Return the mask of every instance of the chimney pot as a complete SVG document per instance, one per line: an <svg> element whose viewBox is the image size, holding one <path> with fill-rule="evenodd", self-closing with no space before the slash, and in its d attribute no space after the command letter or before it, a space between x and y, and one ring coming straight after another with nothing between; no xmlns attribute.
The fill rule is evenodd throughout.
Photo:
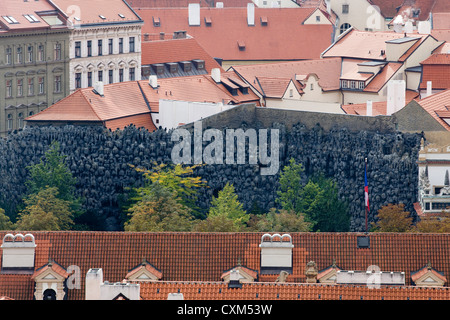
<svg viewBox="0 0 450 320"><path fill-rule="evenodd" d="M160 32L160 38L159 36L160 40L164 40L165 38L165 33L164 32Z"/></svg>
<svg viewBox="0 0 450 320"><path fill-rule="evenodd" d="M427 81L427 97L432 95L432 81Z"/></svg>
<svg viewBox="0 0 450 320"><path fill-rule="evenodd" d="M217 83L220 83L221 81L221 73L219 68L213 68L211 71L211 76L213 80Z"/></svg>
<svg viewBox="0 0 450 320"><path fill-rule="evenodd" d="M149 78L149 85L154 89L156 89L158 87L158 83L157 76L155 75L150 75Z"/></svg>
<svg viewBox="0 0 450 320"><path fill-rule="evenodd" d="M369 100L367 101L366 110L366 116L373 116L373 105L371 100Z"/></svg>

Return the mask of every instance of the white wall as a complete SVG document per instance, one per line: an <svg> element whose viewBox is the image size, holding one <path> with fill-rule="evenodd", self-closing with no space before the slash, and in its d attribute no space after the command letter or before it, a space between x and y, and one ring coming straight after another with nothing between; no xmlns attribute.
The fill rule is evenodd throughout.
<svg viewBox="0 0 450 320"><path fill-rule="evenodd" d="M229 109L234 106L228 105L224 105L221 103L213 103L191 102L186 101L164 100L159 100L159 124L155 124L158 126L169 129L176 128L180 123L187 124Z"/></svg>

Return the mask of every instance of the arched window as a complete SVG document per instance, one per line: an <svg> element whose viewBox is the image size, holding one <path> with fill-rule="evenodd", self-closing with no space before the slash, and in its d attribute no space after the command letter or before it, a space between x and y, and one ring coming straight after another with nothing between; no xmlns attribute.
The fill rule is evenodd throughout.
<svg viewBox="0 0 450 320"><path fill-rule="evenodd" d="M43 294L43 300L56 300L56 292L52 289L46 289Z"/></svg>
<svg viewBox="0 0 450 320"><path fill-rule="evenodd" d="M351 28L351 25L348 23L343 23L340 27L340 34L344 33L344 32L350 28Z"/></svg>
<svg viewBox="0 0 450 320"><path fill-rule="evenodd" d="M7 117L7 128L8 130L12 130L13 128L13 116L12 114L8 114Z"/></svg>

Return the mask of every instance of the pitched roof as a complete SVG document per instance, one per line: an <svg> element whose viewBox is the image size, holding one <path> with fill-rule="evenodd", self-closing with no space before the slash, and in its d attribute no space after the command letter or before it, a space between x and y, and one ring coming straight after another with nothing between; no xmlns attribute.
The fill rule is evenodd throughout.
<svg viewBox="0 0 450 320"><path fill-rule="evenodd" d="M74 25L98 24L101 23L114 23L135 22L140 21L140 18L124 0L96 0L94 6L91 0L77 0L76 4L74 4L73 0L52 0L53 3L69 17L69 21Z"/></svg>
<svg viewBox="0 0 450 320"><path fill-rule="evenodd" d="M68 299L84 299L85 275L90 268L102 268L104 281L121 282L130 270L142 262L144 258L162 273L164 281L195 281L210 282L219 281L223 272L235 266L238 259L249 269L260 270L261 259L259 246L263 233L188 233L166 232L151 233L141 232L62 231L58 232L42 231L33 231L36 245L35 262L35 270L48 263L49 257L65 268L72 264L80 267L80 278L81 290L68 290ZM406 286L411 284L411 273L423 267L428 261L448 279L450 275L450 234L382 233L370 233L370 248L357 248L357 239L360 233L290 233L294 247L292 253L293 272L288 277L289 282L305 282L305 269L308 261L315 261L319 270L328 267L333 260L344 270L366 270L369 265L378 265L382 271L404 271L406 278ZM14 275L0 274L0 296L4 295L16 299L31 299L34 286L30 275ZM261 276L260 281L274 282L279 274ZM1 239L6 232L0 232Z"/></svg>
<svg viewBox="0 0 450 320"><path fill-rule="evenodd" d="M212 68L221 68L217 61L206 52L202 46L200 46L195 38L188 38L184 39L174 39L155 41L142 42L141 47L142 54L141 55L141 64L144 65L185 61L190 61L196 59L204 60L207 73L210 73Z"/></svg>
<svg viewBox="0 0 450 320"><path fill-rule="evenodd" d="M4 29L1 31L32 29L47 29L51 27L51 23L46 22L43 17L42 12L56 12L56 8L50 3L46 1L21 1L18 5L18 1L14 0L2 0L0 4L0 29ZM52 28L59 28L61 27L66 28L66 24L64 18L60 16L62 24L60 25L56 25ZM17 23L11 23L4 17L7 16L13 17ZM33 15L30 22L24 15Z"/></svg>
<svg viewBox="0 0 450 320"><path fill-rule="evenodd" d="M142 32L152 34L163 32L170 34L179 30L186 30L188 34L196 38L199 43L212 57L227 60L290 60L317 59L322 51L326 49L332 42L332 25L302 25L303 20L312 12L313 8L255 8L255 25L250 27L247 23L247 8L201 8L200 13L200 26L190 26L188 20L188 8L172 9L142 9L137 11L145 22ZM158 17L160 21L160 26L154 26L152 17ZM267 25L261 25L261 16L267 18ZM210 26L206 25L204 21L205 17L211 20ZM245 43L245 47L239 47L237 43Z"/></svg>
<svg viewBox="0 0 450 320"><path fill-rule="evenodd" d="M398 8L402 5L404 0L369 0L372 4L378 6L380 9L382 15L387 18L391 18L395 17L398 11Z"/></svg>
<svg viewBox="0 0 450 320"><path fill-rule="evenodd" d="M389 62L383 68L368 84L364 89L365 92L379 92L392 78L396 73L402 66L402 64L401 63Z"/></svg>
<svg viewBox="0 0 450 320"><path fill-rule="evenodd" d="M450 12L438 12L433 14L433 29L450 29Z"/></svg>
<svg viewBox="0 0 450 320"><path fill-rule="evenodd" d="M242 288L229 288L228 285L222 282L181 282L162 281L158 282L151 282L141 283L141 298L144 300L166 300L169 293L174 293L178 292L182 293L185 300L450 300L450 288L446 287L442 288L436 288L409 286L402 286L382 287L375 289L368 286L346 285L327 285L321 284L258 282L242 283Z"/></svg>
<svg viewBox="0 0 450 320"><path fill-rule="evenodd" d="M299 61L274 63L258 64L242 66L238 65L232 67L238 74L256 89L258 89L256 78L270 78L289 79L296 80L296 75L303 75L316 74L319 79L319 84L324 91L339 90L339 80L341 69L341 58L334 58L332 59L322 59Z"/></svg>
<svg viewBox="0 0 450 320"><path fill-rule="evenodd" d="M101 96L93 91L93 88L88 88L80 89L46 109L25 119L33 123L34 121L93 122L106 122L107 127L113 129L122 126L116 123L111 122L112 127L108 126L107 122L119 119L125 120L128 126L131 122L130 117L145 114L149 114L150 112L139 85L138 81L128 81L130 82L115 83L104 86L104 96ZM145 127L149 130L153 130L156 128L147 121Z"/></svg>
<svg viewBox="0 0 450 320"><path fill-rule="evenodd" d="M226 88L223 83L228 82L232 79L238 78L234 72L221 73L222 84L217 84L213 81L210 75L202 75L182 77L158 79L158 89L153 89L146 80L139 81L140 85L145 96L149 103L152 112L159 112L159 99L201 102L223 103L226 104L239 104L249 102L253 102L259 104L259 98L249 89L248 94L244 94L239 90L237 90L237 95L232 95Z"/></svg>
<svg viewBox="0 0 450 320"><path fill-rule="evenodd" d="M127 1L130 5L130 6L136 9L141 8L179 8L188 7L189 3L193 2L189 0L129 0ZM248 3L252 3L252 0L222 0L219 2L223 2L224 7L246 7ZM216 7L216 1L206 0L204 1L198 1L201 7Z"/></svg>
<svg viewBox="0 0 450 320"><path fill-rule="evenodd" d="M337 40L335 43L322 53L322 57L326 58L333 57L339 57L369 60L379 60L383 61L386 59L386 55L381 53L386 51L386 42L389 41L403 40L405 38L405 34L392 32L375 32L359 31L355 29L351 29ZM411 46L399 60L400 61L404 61L415 49L419 45L430 35L412 34L407 34L407 39L411 41Z"/></svg>
<svg viewBox="0 0 450 320"><path fill-rule="evenodd" d="M419 100L418 99L414 100L440 124L447 130L450 131L450 126L448 123L438 116L437 112L442 111L446 109L445 107L450 106L450 89L448 90L434 94L423 99Z"/></svg>
<svg viewBox="0 0 450 320"><path fill-rule="evenodd" d="M291 80L290 78L274 78L260 77L256 77L257 82L259 85L265 97L274 98L282 98Z"/></svg>
<svg viewBox="0 0 450 320"><path fill-rule="evenodd" d="M425 60L421 62L422 66L422 77L421 82L419 86L420 89L427 89L427 82L431 80L433 89L446 89L450 88L450 54L445 54L434 54Z"/></svg>

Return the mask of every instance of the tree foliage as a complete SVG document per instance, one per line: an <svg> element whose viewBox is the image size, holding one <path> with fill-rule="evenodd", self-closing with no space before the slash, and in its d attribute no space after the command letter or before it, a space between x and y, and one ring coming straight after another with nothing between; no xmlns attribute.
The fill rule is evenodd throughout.
<svg viewBox="0 0 450 320"><path fill-rule="evenodd" d="M19 212L18 219L16 223L16 229L25 230L46 230L51 231L66 230L70 229L73 224L73 212L70 207L70 201L58 198L59 192L57 187L47 187L35 193L31 194L24 199L25 209Z"/></svg>
<svg viewBox="0 0 450 320"><path fill-rule="evenodd" d="M413 225L412 222L412 217L410 217L410 212L404 211L404 204L389 204L379 209L377 217L378 221L376 223L372 223L373 231L378 232L406 232L410 231Z"/></svg>
<svg viewBox="0 0 450 320"><path fill-rule="evenodd" d="M268 213L261 215L252 215L252 216L249 222L249 227L251 231L260 232L307 232L311 231L311 223L306 221L304 214L300 213L298 214L292 211L282 210L284 209L279 210L272 208Z"/></svg>
<svg viewBox="0 0 450 320"><path fill-rule="evenodd" d="M1 207L0 210L0 230L12 230L13 228L13 224L10 219L5 213L5 212Z"/></svg>

